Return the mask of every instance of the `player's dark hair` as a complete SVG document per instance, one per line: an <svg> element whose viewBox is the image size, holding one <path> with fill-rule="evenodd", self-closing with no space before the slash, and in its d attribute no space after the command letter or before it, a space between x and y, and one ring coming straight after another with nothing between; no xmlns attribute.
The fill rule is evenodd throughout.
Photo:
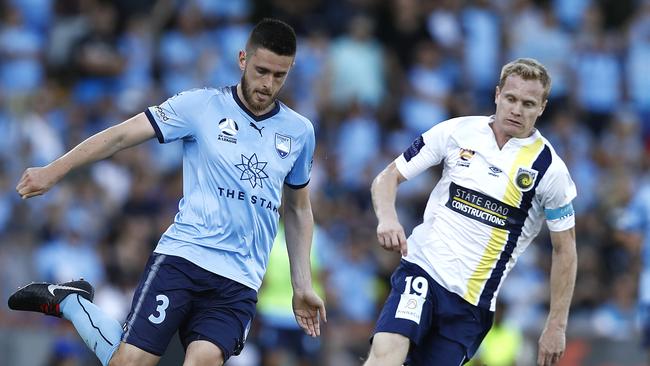
<svg viewBox="0 0 650 366"><path fill-rule="evenodd" d="M253 52L258 48L265 48L280 56L294 56L296 52L296 35L294 29L286 23L277 19L265 18L255 25L249 37L246 48L248 52Z"/></svg>

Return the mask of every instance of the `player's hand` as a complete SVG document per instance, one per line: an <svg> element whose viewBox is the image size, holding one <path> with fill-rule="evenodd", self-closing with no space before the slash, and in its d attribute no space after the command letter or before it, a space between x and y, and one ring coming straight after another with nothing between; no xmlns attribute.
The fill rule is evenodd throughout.
<svg viewBox="0 0 650 366"><path fill-rule="evenodd" d="M24 199L44 194L46 192L61 178L51 167L47 166L45 167L35 167L26 169L22 175L16 187L17 193Z"/></svg>
<svg viewBox="0 0 650 366"><path fill-rule="evenodd" d="M401 224L396 220L389 220L391 221L380 222L377 227L377 237L380 244L385 250L400 252L402 256L406 256L408 254L407 247L407 242L404 230Z"/></svg>
<svg viewBox="0 0 650 366"><path fill-rule="evenodd" d="M556 364L563 355L566 347L565 330L552 327L546 327L542 333L538 343L539 347L537 363L538 366L551 366Z"/></svg>
<svg viewBox="0 0 650 366"><path fill-rule="evenodd" d="M305 332L307 334L313 337L316 337L320 335L320 318L325 322L327 321L325 307L323 301L311 288L304 292L294 291L292 302L294 314L298 324Z"/></svg>

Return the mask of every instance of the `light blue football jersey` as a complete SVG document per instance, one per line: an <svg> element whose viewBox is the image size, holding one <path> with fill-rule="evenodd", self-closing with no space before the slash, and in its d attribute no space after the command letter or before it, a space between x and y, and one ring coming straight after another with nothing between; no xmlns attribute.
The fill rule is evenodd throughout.
<svg viewBox="0 0 650 366"><path fill-rule="evenodd" d="M310 121L278 101L273 110L263 116L256 116L246 108L236 94L236 86L215 89L210 88L190 90L173 96L159 106L149 107L145 113L155 130L159 142L165 143L181 139L183 143L183 196L179 203L179 210L172 224L162 236L155 250L156 253L180 256L207 270L233 280L257 290L261 284L277 229L283 184L299 190L309 182L315 142L314 130Z"/></svg>

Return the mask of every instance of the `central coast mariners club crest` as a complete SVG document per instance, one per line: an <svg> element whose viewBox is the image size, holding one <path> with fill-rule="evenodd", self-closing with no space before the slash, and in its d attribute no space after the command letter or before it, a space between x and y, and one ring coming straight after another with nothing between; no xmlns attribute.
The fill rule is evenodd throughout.
<svg viewBox="0 0 650 366"><path fill-rule="evenodd" d="M218 137L218 140L236 144L237 142L236 136L238 132L239 128L237 122L230 118L224 118L219 121L218 126L220 130L220 133Z"/></svg>
<svg viewBox="0 0 650 366"><path fill-rule="evenodd" d="M522 191L529 191L533 187L538 174L537 170L520 167L517 172L515 179L515 183L518 188Z"/></svg>

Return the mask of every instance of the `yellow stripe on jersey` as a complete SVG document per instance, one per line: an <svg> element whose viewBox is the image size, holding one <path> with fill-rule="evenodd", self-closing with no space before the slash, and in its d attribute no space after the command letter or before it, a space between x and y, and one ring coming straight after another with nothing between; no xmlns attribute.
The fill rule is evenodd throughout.
<svg viewBox="0 0 650 366"><path fill-rule="evenodd" d="M509 232L506 230L498 228L493 228L485 250L477 267L470 277L464 299L474 305L478 303L479 297L483 288L506 245ZM502 201L507 204L514 207L520 207L522 195L522 192L514 185L519 166L529 168L533 163L544 147L543 139L539 138L534 142L521 148L518 153L512 164L509 175L508 184Z"/></svg>

